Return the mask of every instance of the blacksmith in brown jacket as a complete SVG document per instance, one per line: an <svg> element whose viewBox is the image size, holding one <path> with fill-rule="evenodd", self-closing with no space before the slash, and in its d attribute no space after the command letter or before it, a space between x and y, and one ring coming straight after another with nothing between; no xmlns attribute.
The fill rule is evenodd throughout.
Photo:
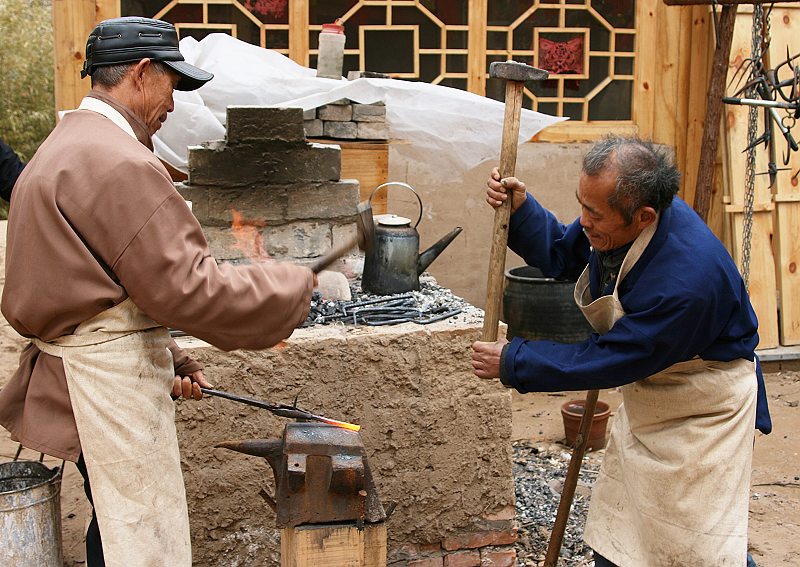
<svg viewBox="0 0 800 567"><path fill-rule="evenodd" d="M242 266L216 265L200 227L152 149L151 138L173 109L172 89L193 91L211 79L212 75L185 62L179 51L176 29L169 23L143 18L120 18L99 23L88 39L83 75L91 75L93 89L75 112L67 113L29 163L16 184L9 214L5 287L1 310L11 325L33 342L21 353L20 368L0 394L0 421L23 446L78 463L90 483L96 516L87 534L88 566L191 566L188 518L170 393L200 399L200 386L208 386L199 367L176 349L165 327L179 328L223 349L270 347L288 336L306 318L315 278L309 269L281 263Z"/></svg>

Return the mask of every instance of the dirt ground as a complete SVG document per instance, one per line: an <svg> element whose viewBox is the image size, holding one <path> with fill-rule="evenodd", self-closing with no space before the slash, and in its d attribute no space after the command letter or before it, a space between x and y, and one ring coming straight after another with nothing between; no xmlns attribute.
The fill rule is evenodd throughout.
<svg viewBox="0 0 800 567"><path fill-rule="evenodd" d="M757 434L753 472L750 514L750 551L761 567L785 567L797 565L800 552L800 481L799 434L800 426L800 363L787 363L792 369L767 368L766 379L774 425L774 432L768 436ZM515 394L513 404L513 440L526 440L557 442L563 439L563 427L559 412L560 405L572 397L567 394ZM61 490L62 534L65 567L84 564L83 534L88 520L89 509L83 494L81 477L72 463L67 462ZM0 319L0 387L4 384L16 368L17 355L25 343ZM0 462L12 459L17 448L4 429L0 429ZM603 391L600 398L616 408L620 400L619 392ZM25 449L21 458L36 459L39 455ZM47 466L60 466L62 462L46 457Z"/></svg>

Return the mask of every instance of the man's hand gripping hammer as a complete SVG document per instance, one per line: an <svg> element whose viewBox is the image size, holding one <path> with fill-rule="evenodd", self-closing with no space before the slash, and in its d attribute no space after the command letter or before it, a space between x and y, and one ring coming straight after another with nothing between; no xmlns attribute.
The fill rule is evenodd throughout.
<svg viewBox="0 0 800 567"><path fill-rule="evenodd" d="M513 61L490 63L489 77L504 79L506 83L505 100L505 110L499 170L501 179L514 175L516 161L524 83L528 81L548 79L548 72L525 64ZM501 300L511 206L511 198L495 209L495 214L488 273L487 296L482 336L481 340L487 342L497 341Z"/></svg>

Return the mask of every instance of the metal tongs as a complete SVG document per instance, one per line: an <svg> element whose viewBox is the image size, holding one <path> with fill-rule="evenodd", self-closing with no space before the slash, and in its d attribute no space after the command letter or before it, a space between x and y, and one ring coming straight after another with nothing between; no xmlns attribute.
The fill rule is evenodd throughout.
<svg viewBox="0 0 800 567"><path fill-rule="evenodd" d="M223 398L267 410L277 416L305 420L317 421L349 430L359 432L362 426L356 424L340 421L314 414L305 410L299 409L296 405L280 404L273 404L254 398L232 394L221 390L211 389L201 387L201 391L205 394Z"/></svg>

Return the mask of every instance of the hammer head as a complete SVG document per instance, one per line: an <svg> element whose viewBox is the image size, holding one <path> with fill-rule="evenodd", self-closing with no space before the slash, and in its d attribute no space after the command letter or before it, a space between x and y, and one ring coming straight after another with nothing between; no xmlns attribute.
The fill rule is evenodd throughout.
<svg viewBox="0 0 800 567"><path fill-rule="evenodd" d="M494 62L490 64L489 71L490 78L498 78L510 81L517 81L519 82L544 80L548 78L549 72L523 63L509 60L504 62Z"/></svg>
<svg viewBox="0 0 800 567"><path fill-rule="evenodd" d="M367 200L358 204L357 209L358 214L356 218L358 243L358 247L366 253L370 253L374 249L375 243L375 236L373 216L371 205Z"/></svg>

